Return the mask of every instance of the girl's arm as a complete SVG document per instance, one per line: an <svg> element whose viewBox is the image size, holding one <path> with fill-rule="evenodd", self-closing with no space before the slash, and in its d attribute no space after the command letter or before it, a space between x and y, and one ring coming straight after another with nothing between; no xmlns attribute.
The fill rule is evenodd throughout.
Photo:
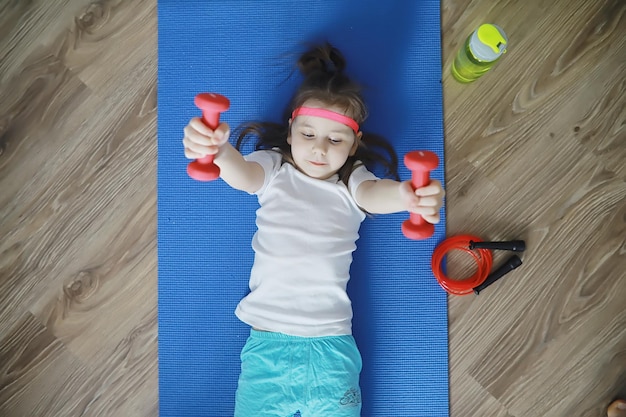
<svg viewBox="0 0 626 417"><path fill-rule="evenodd" d="M196 159L209 155L215 155L214 162L220 169L220 177L233 188L251 193L258 191L263 185L265 174L260 164L250 161L246 161L239 151L234 148L228 141L230 130L228 124L222 123L214 130L210 129L198 118L193 118L185 128L183 143L185 147L185 154L187 158Z"/></svg>
<svg viewBox="0 0 626 417"><path fill-rule="evenodd" d="M434 224L438 223L440 219L439 211L443 204L443 198L445 194L440 182L432 179L429 185L413 190L412 186L410 181L399 182L387 179L380 180L371 180L362 182L356 191L356 200L361 207L366 211L373 214L386 214L404 211L408 211L419 214L428 222Z"/></svg>
<svg viewBox="0 0 626 417"><path fill-rule="evenodd" d="M256 162L246 161L240 152L233 147L228 141L220 147L219 151L213 162L220 168L220 177L233 188L251 193L254 193L260 189L264 182L265 174L261 165Z"/></svg>

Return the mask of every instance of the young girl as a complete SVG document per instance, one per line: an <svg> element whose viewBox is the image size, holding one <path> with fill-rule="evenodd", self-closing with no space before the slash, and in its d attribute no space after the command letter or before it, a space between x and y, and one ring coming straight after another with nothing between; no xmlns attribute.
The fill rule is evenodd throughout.
<svg viewBox="0 0 626 417"><path fill-rule="evenodd" d="M407 211L421 214L427 222L438 223L444 192L440 183L434 179L425 187L413 191L411 183L377 178L365 166L379 162L387 168L387 174L397 178L397 159L391 145L378 136L365 134L359 128L368 114L358 86L344 74L345 60L338 50L327 44L305 52L297 62L304 81L289 105L284 124L266 123L251 123L244 125L235 148L228 141L230 130L224 122L214 131L206 127L199 118L192 119L184 130L185 156L193 160L213 153L222 179L232 187L258 196L257 231L252 241L255 257L250 277L250 292L236 308L236 317L251 326L251 335L241 353L242 367L236 398L235 416L282 416L286 417L359 416L361 408L359 376L363 363L351 332L352 310L346 291L350 266L359 228L367 213L388 213ZM258 137L256 151L244 157L238 150L248 136Z"/></svg>

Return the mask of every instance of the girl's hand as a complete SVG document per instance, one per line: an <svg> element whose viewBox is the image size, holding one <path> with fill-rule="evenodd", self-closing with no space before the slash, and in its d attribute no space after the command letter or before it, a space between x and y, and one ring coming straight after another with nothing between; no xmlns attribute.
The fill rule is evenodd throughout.
<svg viewBox="0 0 626 417"><path fill-rule="evenodd" d="M214 155L218 153L221 146L228 142L230 134L230 129L227 123L220 124L217 129L213 130L206 126L200 118L193 118L184 129L184 137L183 142L185 149L185 156L189 159L199 159L209 155Z"/></svg>
<svg viewBox="0 0 626 417"><path fill-rule="evenodd" d="M407 211L421 215L428 223L435 224L439 223L440 219L440 210L443 204L443 200L445 193L439 180L432 179L429 185L413 190L411 181L405 181L401 183L400 188L401 198L405 205Z"/></svg>

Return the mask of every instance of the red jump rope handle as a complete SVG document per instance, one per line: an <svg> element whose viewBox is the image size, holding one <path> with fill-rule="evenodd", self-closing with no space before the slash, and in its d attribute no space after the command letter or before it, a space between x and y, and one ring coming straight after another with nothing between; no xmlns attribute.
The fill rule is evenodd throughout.
<svg viewBox="0 0 626 417"><path fill-rule="evenodd" d="M436 168L439 162L436 154L429 151L412 151L405 155L404 162L408 169L412 171L412 186L414 190L430 184L430 172ZM402 225L402 231L405 237L409 239L416 240L426 239L432 236L434 232L434 225L427 222L418 214L410 213L410 217Z"/></svg>
<svg viewBox="0 0 626 417"><path fill-rule="evenodd" d="M218 127L219 123L220 113L229 109L230 103L228 99L221 95L213 93L200 93L195 98L194 102L197 107L201 109L202 113L202 121L208 127L214 130ZM214 155L207 155L188 164L187 172L190 177L198 181L211 181L217 179L220 174L220 170L218 166L213 163Z"/></svg>

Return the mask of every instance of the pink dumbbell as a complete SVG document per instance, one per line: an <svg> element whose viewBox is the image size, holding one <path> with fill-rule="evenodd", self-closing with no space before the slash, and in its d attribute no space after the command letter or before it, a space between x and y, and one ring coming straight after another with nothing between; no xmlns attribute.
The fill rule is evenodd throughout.
<svg viewBox="0 0 626 417"><path fill-rule="evenodd" d="M220 113L229 109L230 103L228 99L221 95L213 93L200 93L195 98L194 102L197 107L201 109L202 113L202 120L206 126L214 130L218 127L219 123ZM218 166L214 164L213 160L215 155L207 155L188 164L187 171L188 175L192 178L199 181L211 181L217 179L220 174L220 170Z"/></svg>
<svg viewBox="0 0 626 417"><path fill-rule="evenodd" d="M438 158L435 153L428 151L412 151L405 155L404 162L408 169L412 171L412 184L414 190L430 184L430 172L438 166ZM410 217L402 225L402 231L405 237L414 240L421 240L426 239L432 236L434 232L434 225L427 222L423 219L421 215L414 213L410 213Z"/></svg>

